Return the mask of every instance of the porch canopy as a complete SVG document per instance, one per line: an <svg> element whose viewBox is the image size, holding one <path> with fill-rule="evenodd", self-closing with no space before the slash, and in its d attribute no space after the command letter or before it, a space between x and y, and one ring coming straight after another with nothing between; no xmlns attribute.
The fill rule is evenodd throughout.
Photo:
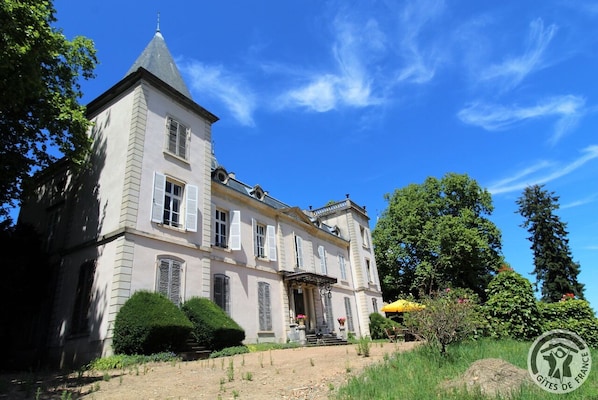
<svg viewBox="0 0 598 400"><path fill-rule="evenodd" d="M294 272L284 271L280 272L283 276L283 280L287 282L299 284L311 284L317 286L329 286L338 282L337 278L311 272L301 271Z"/></svg>
<svg viewBox="0 0 598 400"><path fill-rule="evenodd" d="M393 313L408 312L415 311L419 311L425 308L425 305L410 301L402 299L400 299L392 303L386 305L382 307L381 312Z"/></svg>

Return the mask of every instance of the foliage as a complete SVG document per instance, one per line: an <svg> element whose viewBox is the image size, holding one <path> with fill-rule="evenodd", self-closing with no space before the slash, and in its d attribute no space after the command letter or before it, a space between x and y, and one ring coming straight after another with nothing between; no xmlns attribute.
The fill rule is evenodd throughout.
<svg viewBox="0 0 598 400"><path fill-rule="evenodd" d="M250 344L246 345L250 352L257 352L270 350L285 349L301 347L300 343L293 342L283 343L266 342L260 343Z"/></svg>
<svg viewBox="0 0 598 400"><path fill-rule="evenodd" d="M134 293L120 309L115 320L113 343L114 352L126 354L151 354L166 351L175 351L182 348L191 331L193 326L182 311L173 303L162 294L146 291L139 291Z"/></svg>
<svg viewBox="0 0 598 400"><path fill-rule="evenodd" d="M566 226L554 212L559 209L558 198L554 193L543 189L544 185L534 185L526 188L521 196L517 201L519 212L525 221L521 226L527 229L530 234L529 238L534 258L534 273L536 277L535 286L541 285L542 300L548 302L558 302L564 293L573 293L578 299L583 299L584 285L578 281L578 275L580 271L580 265L573 261L570 248L568 242Z"/></svg>
<svg viewBox="0 0 598 400"><path fill-rule="evenodd" d="M171 352L162 352L149 355L134 355L116 354L111 356L95 359L88 365L88 369L91 370L104 371L114 369L121 369L140 364L143 364L151 362L168 362L179 361L182 359Z"/></svg>
<svg viewBox="0 0 598 400"><path fill-rule="evenodd" d="M246 346L242 345L243 346L239 346L227 347L222 349L218 351L213 352L210 354L210 358L215 358L231 356L241 354L249 353L250 349Z"/></svg>
<svg viewBox="0 0 598 400"><path fill-rule="evenodd" d="M82 162L89 147L87 132L89 124L85 114L85 108L77 103L82 96L78 81L80 77L91 79L97 62L93 41L83 37L76 37L71 41L67 40L61 30L53 26L56 21L54 8L51 0L4 0L0 5L0 47L1 51L0 64L0 134L2 141L0 148L1 167L3 172L0 179L0 217L7 218L8 209L21 195L23 182L34 168L48 165L55 158L47 152L49 146L56 146L64 154L77 163Z"/></svg>
<svg viewBox="0 0 598 400"><path fill-rule="evenodd" d="M487 217L494 211L490 193L468 176L451 173L439 180L432 177L427 178L423 184L412 184L385 196L388 206L379 219L373 232L375 255L385 298L396 298L406 294L430 294L445 285L469 288L484 297L484 289L501 261L501 235L499 230Z"/></svg>
<svg viewBox="0 0 598 400"><path fill-rule="evenodd" d="M422 345L411 351L394 353L387 361L368 366L362 374L350 378L347 384L341 387L334 398L338 400L351 399L399 399L422 400L436 399L457 400L488 400L489 398L473 391L446 391L442 389L442 382L461 376L474 361L487 358L500 358L520 368L527 369L527 356L531 343L507 339L497 340L487 338L477 341L468 341L457 344L450 345L447 356L440 356L438 352L434 352ZM598 374L591 373L585 383L572 393L554 397L580 400L598 398ZM547 392L538 387L534 383L515 391L511 397L501 396L496 398L516 400L543 400L548 398ZM592 358L598 357L598 351L591 350Z"/></svg>
<svg viewBox="0 0 598 400"><path fill-rule="evenodd" d="M485 316L488 322L488 334L493 337L501 338L508 337L515 339L531 339L540 334L541 318L530 282L526 279L511 269L504 269L495 276L488 286L488 300L483 307Z"/></svg>
<svg viewBox="0 0 598 400"><path fill-rule="evenodd" d="M205 298L193 297L183 304L182 309L189 319L193 324L193 328L192 335L199 344L213 350L220 350L228 347L239 346L245 338L245 331L217 305L209 299Z"/></svg>
<svg viewBox="0 0 598 400"><path fill-rule="evenodd" d="M538 306L542 317L542 330L547 331L555 329L565 329L576 333L590 346L595 348L598 347L598 320L595 315L588 302L583 300L568 299L560 302L550 303L539 302Z"/></svg>
<svg viewBox="0 0 598 400"><path fill-rule="evenodd" d="M376 312L369 314L369 318L370 322L369 324L370 334L372 339L386 339L387 337L384 329L392 329L401 325L389 318L387 318Z"/></svg>
<svg viewBox="0 0 598 400"><path fill-rule="evenodd" d="M365 357L369 357L370 355L370 349L372 341L369 337L362 337L364 336L360 337L357 343L357 354L362 356Z"/></svg>
<svg viewBox="0 0 598 400"><path fill-rule="evenodd" d="M421 300L426 307L420 311L406 313L404 321L406 327L416 334L426 339L428 345L439 349L441 354L445 354L447 346L452 343L457 343L473 336L482 323L478 313L478 308L476 302L476 297L471 290L460 289L454 291L449 288ZM471 297L461 297L459 293L466 294Z"/></svg>

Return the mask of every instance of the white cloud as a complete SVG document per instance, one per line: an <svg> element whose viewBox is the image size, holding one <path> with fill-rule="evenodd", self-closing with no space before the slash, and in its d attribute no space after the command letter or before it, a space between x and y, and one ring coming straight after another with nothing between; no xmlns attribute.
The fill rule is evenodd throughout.
<svg viewBox="0 0 598 400"><path fill-rule="evenodd" d="M553 38L557 30L556 25L551 25L545 28L542 19L536 19L530 23L529 33L526 42L526 48L523 54L506 59L502 63L493 65L482 71L480 78L483 81L499 81L503 86L503 90L510 90L518 85L531 73L535 70L542 68L543 56L549 44Z"/></svg>
<svg viewBox="0 0 598 400"><path fill-rule="evenodd" d="M588 162L594 159L598 158L598 145L591 145L582 150L582 155L578 158L567 164L563 165L559 163L542 161L515 173L512 177L505 178L496 183L492 184L488 189L489 193L496 194L507 193L515 191L520 191L528 186L537 184L540 185L552 181L569 174L581 167Z"/></svg>
<svg viewBox="0 0 598 400"><path fill-rule="evenodd" d="M572 95L566 95L549 98L535 105L524 107L518 105L506 106L477 102L470 104L466 107L458 112L458 116L461 121L468 124L477 126L490 131L504 130L510 128L516 124L528 120L549 117L558 117L555 126L555 130L550 140L553 145L564 135L576 126L577 122L584 112L585 99L581 97Z"/></svg>
<svg viewBox="0 0 598 400"><path fill-rule="evenodd" d="M589 196L560 206L560 209L565 209L572 208L592 203L593 202L598 198L598 197L597 193L593 195Z"/></svg>
<svg viewBox="0 0 598 400"><path fill-rule="evenodd" d="M234 75L221 66L211 66L195 61L181 63L183 73L189 76L191 83L191 89L196 92L198 97L203 97L207 96L215 99L224 104L239 123L246 126L254 126L253 113L256 107L254 96L242 79Z"/></svg>
<svg viewBox="0 0 598 400"><path fill-rule="evenodd" d="M377 54L385 50L385 38L376 21L370 18L363 24L354 23L344 16L338 16L334 22L335 40L330 50L335 62L335 71L310 73L305 75L301 84L288 90L277 99L278 106L289 107L299 107L318 112L327 112L340 106L363 107L378 104L381 100L373 95L372 83L374 79L368 69L368 64L373 62Z"/></svg>

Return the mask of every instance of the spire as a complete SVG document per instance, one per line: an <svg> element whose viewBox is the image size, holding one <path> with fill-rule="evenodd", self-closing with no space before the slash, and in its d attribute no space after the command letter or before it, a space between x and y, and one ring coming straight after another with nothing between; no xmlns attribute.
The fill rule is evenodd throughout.
<svg viewBox="0 0 598 400"><path fill-rule="evenodd" d="M191 93L184 82L171 54L167 47L164 39L160 31L159 22L159 12L158 14L157 29L154 36L141 54L129 70L126 75L127 76L135 72L138 68L142 67L150 72L172 87L177 90L190 99L192 99Z"/></svg>

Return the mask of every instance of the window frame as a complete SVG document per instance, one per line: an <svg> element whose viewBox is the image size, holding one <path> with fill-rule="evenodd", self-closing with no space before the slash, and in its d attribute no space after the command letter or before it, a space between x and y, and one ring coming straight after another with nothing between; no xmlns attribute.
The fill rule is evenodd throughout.
<svg viewBox="0 0 598 400"><path fill-rule="evenodd" d="M89 334L89 322L91 315L91 308L93 293L93 284L95 280L95 276L96 264L95 260L90 260L83 263L79 268L79 272L71 317L70 335L78 335Z"/></svg>
<svg viewBox="0 0 598 400"><path fill-rule="evenodd" d="M228 226L229 212L224 210L220 208L216 208L214 214L214 245L218 247L224 248L228 248Z"/></svg>
<svg viewBox="0 0 598 400"><path fill-rule="evenodd" d="M169 115L166 120L166 136L165 151L170 154L183 160L188 161L190 152L189 150L190 144L190 128L179 120ZM173 136L173 123L176 130L174 134L174 149L172 148L173 144L172 138Z"/></svg>
<svg viewBox="0 0 598 400"><path fill-rule="evenodd" d="M187 183L154 170L153 191L150 220L153 222L172 229L183 230L191 232L197 232L198 228L198 206L199 190L198 186ZM166 223L165 218L167 196L172 196L167 191L167 182L171 185L182 187L182 195L178 196L179 204L178 215L179 217L178 226L173 225L171 217Z"/></svg>

